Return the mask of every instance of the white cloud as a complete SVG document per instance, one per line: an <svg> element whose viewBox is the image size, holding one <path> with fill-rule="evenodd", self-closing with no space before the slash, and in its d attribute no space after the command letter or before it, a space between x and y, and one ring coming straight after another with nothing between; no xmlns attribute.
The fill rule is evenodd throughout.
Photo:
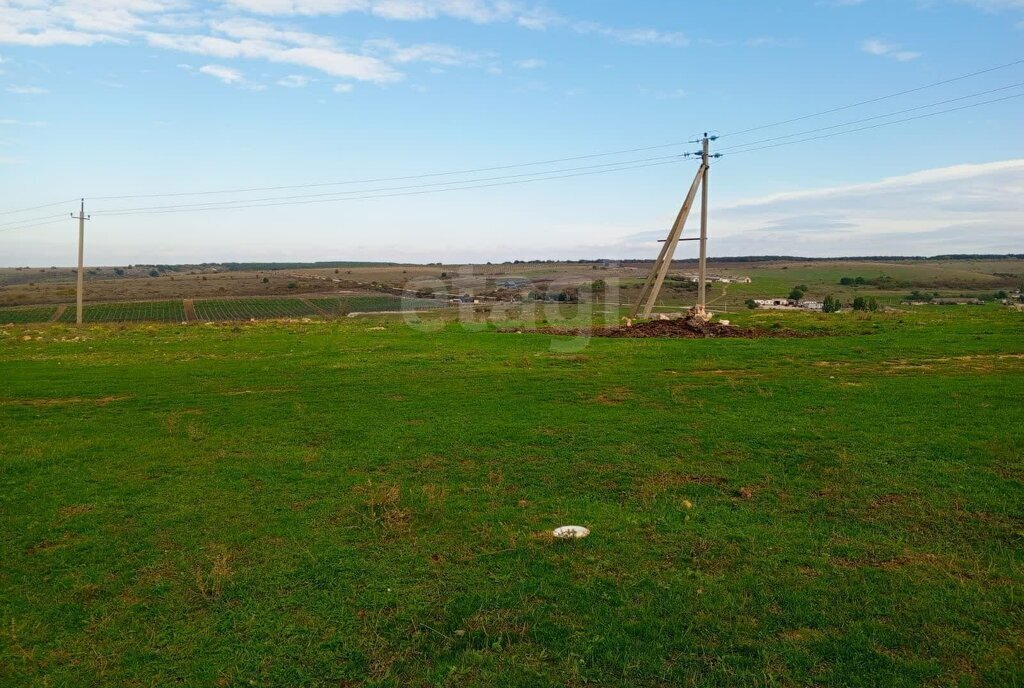
<svg viewBox="0 0 1024 688"><path fill-rule="evenodd" d="M918 52L902 50L900 45L887 43L878 39L866 39L861 44L861 51L872 55L888 57L902 62L915 60L922 55Z"/></svg>
<svg viewBox="0 0 1024 688"><path fill-rule="evenodd" d="M689 44L689 39L681 32L670 32L647 28L630 29L613 27L594 22L573 20L542 7L512 0L228 0L228 5L256 14L286 16L306 16L337 15L359 12L387 20L408 21L420 21L447 17L482 24L509 22L524 28L538 31L556 27L566 27L582 35L599 35L624 44L684 46Z"/></svg>
<svg viewBox="0 0 1024 688"><path fill-rule="evenodd" d="M756 48L761 48L782 47L788 44L787 42L768 36L760 36L745 41L744 43L747 47Z"/></svg>
<svg viewBox="0 0 1024 688"><path fill-rule="evenodd" d="M302 75L289 75L275 82L280 86L291 88L301 88L307 86L312 80L310 77Z"/></svg>
<svg viewBox="0 0 1024 688"><path fill-rule="evenodd" d="M381 82L394 81L401 78L401 74L385 62L375 57L355 54L336 48L316 47L263 40L246 39L236 40L214 36L149 33L145 36L151 46L225 59L241 58L265 60L276 63L299 65L318 70L333 76L347 77L365 81Z"/></svg>
<svg viewBox="0 0 1024 688"><path fill-rule="evenodd" d="M689 92L680 88L669 90L659 90L654 93L655 98L659 100L675 100L683 98L687 96Z"/></svg>
<svg viewBox="0 0 1024 688"><path fill-rule="evenodd" d="M227 84L239 83L244 81L244 77L241 71L221 65L212 65L205 65L199 68L199 72L216 78Z"/></svg>
<svg viewBox="0 0 1024 688"><path fill-rule="evenodd" d="M470 64L479 60L480 56L449 45L433 43L402 46L392 39L372 39L364 42L362 46L364 51L369 54L379 56L387 61L402 64L421 62L453 66Z"/></svg>
<svg viewBox="0 0 1024 688"><path fill-rule="evenodd" d="M58 2L42 2L38 0L8 0L0 5L0 43L41 47L56 45L89 46L101 43L125 43L127 34L140 29L151 18L176 10L178 0L65 0Z"/></svg>
<svg viewBox="0 0 1024 688"><path fill-rule="evenodd" d="M1024 8L1024 0L955 0L961 4L968 4L979 8L986 11L994 12L1003 10Z"/></svg>
<svg viewBox="0 0 1024 688"><path fill-rule="evenodd" d="M283 30L262 21L240 18L212 22L210 26L214 32L223 34L235 39L243 39L257 41L273 41L305 47L328 49L334 48L335 44L333 38L301 31Z"/></svg>
<svg viewBox="0 0 1024 688"><path fill-rule="evenodd" d="M546 64L544 60L537 58L529 58L527 59L519 60L514 64L521 69L529 70L542 68Z"/></svg>
<svg viewBox="0 0 1024 688"><path fill-rule="evenodd" d="M370 14L384 19L410 21L433 19L444 16L480 23L512 20L527 13L518 4L509 0L228 0L229 5L257 14L304 16L337 15L355 12Z"/></svg>
<svg viewBox="0 0 1024 688"><path fill-rule="evenodd" d="M611 27L593 22L574 22L571 27L575 32L583 35L594 34L606 37L618 42L631 45L662 45L680 47L688 46L691 42L686 35L680 32L667 32L654 29L624 29Z"/></svg>
<svg viewBox="0 0 1024 688"><path fill-rule="evenodd" d="M343 83L341 84L336 84L333 88L334 93L349 93L353 91L353 85L348 83Z"/></svg>
<svg viewBox="0 0 1024 688"><path fill-rule="evenodd" d="M687 45L684 34L653 29L624 29L567 18L526 0L227 0L215 10L202 10L187 0L0 0L0 43L38 47L60 45L85 47L104 43L125 45L141 41L153 47L198 55L220 60L245 59L304 67L335 77L378 83L394 82L404 78L399 65L426 63L448 66L478 64L488 57L494 71L493 55L479 54L437 42L401 45L390 39L367 40L357 49L337 38L257 19L250 15L269 17L302 17L359 13L386 20L419 21L445 17L480 24L503 22L538 31L558 27L583 35L596 35L629 45ZM520 61L520 69L534 69L544 64L538 59Z"/></svg>
<svg viewBox="0 0 1024 688"><path fill-rule="evenodd" d="M910 254L921 255L947 252L1007 251L1018 245L1024 214L1024 159L978 164L965 164L927 170L866 183L769 195L722 206L714 211L713 219L721 241L715 251L725 256L724 246L731 247L731 252L818 255Z"/></svg>
<svg viewBox="0 0 1024 688"><path fill-rule="evenodd" d="M23 86L13 85L7 87L7 91L14 94L25 95L37 95L49 93L48 89L31 86Z"/></svg>

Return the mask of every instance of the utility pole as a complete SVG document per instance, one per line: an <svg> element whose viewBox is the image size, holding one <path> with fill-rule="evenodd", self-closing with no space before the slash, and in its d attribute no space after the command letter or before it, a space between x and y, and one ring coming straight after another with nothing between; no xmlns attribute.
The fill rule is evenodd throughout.
<svg viewBox="0 0 1024 688"><path fill-rule="evenodd" d="M649 318L656 302L665 278L670 267L675 249L679 241L689 241L694 239L685 239L680 236L693 203L702 178L703 162L696 175L671 230L656 260L641 292L640 297L632 312L630 317L638 317Z"/></svg>
<svg viewBox="0 0 1024 688"><path fill-rule="evenodd" d="M702 198L701 217L701 228L699 248L698 293L698 301L697 305L698 313L704 314L706 305L706 271L707 243L708 199L709 146L709 138L705 132L702 142L702 167L703 171L701 187Z"/></svg>
<svg viewBox="0 0 1024 688"><path fill-rule="evenodd" d="M707 188L710 159L721 157L721 154L710 154L708 145L718 137L705 134L703 138L690 143L702 143L702 150L694 153L685 153L685 157L700 156L701 162L693 181L675 221L649 273L639 297L629 316L649 318L671 264L676 245L682 241L700 241L700 253L698 283L698 302L693 311L700 315L704 315L706 303L706 255L708 192ZM696 196L699 186L702 192L701 237L681 238L682 231Z"/></svg>
<svg viewBox="0 0 1024 688"><path fill-rule="evenodd" d="M85 215L84 210L84 197L80 205L80 212L78 216L79 224L78 260L77 277L76 312L76 325L83 325L83 302L84 280L84 233L85 221L90 218ZM73 213L70 216L75 217Z"/></svg>

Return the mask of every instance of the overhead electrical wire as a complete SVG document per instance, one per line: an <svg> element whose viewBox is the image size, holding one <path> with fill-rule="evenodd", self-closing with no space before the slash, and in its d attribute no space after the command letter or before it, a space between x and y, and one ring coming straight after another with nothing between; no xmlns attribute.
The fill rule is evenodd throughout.
<svg viewBox="0 0 1024 688"><path fill-rule="evenodd" d="M224 206L212 208L197 208L186 206L154 211L135 211L125 212L109 211L104 213L104 217L145 214L160 214L217 210L299 205L333 202L431 194L449 191L496 187L567 178L586 176L681 163L688 158L681 155L665 161L619 167L610 169L564 174L556 176L539 177L439 189L433 189L347 197L263 203L247 203L242 205Z"/></svg>
<svg viewBox="0 0 1024 688"><path fill-rule="evenodd" d="M646 163L657 159L612 162L585 167L542 171L471 180L464 180L378 189L360 189L352 191L259 199L240 199L200 204L103 211L96 213L109 216L151 212L160 213L298 204L422 194L476 188L482 188L604 173L654 166L679 161L692 154L672 155L673 161ZM677 142L531 162L410 175L294 185L286 185L198 191L91 197L90 200L120 200L251 193L263 191L277 191L424 179L540 166L683 146L688 142ZM878 124L789 141L783 140L898 115L1024 85L1021 83L844 123L732 146L719 151L734 151L728 154L733 155L863 131L1012 99L1024 94L1019 94ZM1021 59L943 80L830 109L720 135L719 138L735 136L818 117L890 99L1024 64ZM78 198L14 210L0 211L0 215L11 215L73 202ZM9 231L55 223L60 220L0 229ZM581 173L565 174L558 173L600 167L611 168ZM436 186L450 187L424 190L411 190ZM506 180L483 184L477 181ZM318 196L333 196L337 198L314 198ZM399 193L378 193L394 190ZM774 141L781 142L759 146ZM4 223L1 228L14 223Z"/></svg>
<svg viewBox="0 0 1024 688"><path fill-rule="evenodd" d="M824 139L846 134L858 132L922 119L934 116L1013 99L1024 97L1024 93L1004 97L924 114L892 121L816 136L739 150L726 154L730 156L805 142Z"/></svg>
<svg viewBox="0 0 1024 688"><path fill-rule="evenodd" d="M537 172L472 179L464 179L445 182L435 182L423 184L330 192L314 194L305 194L293 196L279 196L259 198L239 199L206 203L168 205L92 211L94 215L103 216L115 215L130 212L156 211L181 208L198 209L216 209L242 203L254 203L266 201L282 201L329 197L343 199L347 196L362 194L375 194L379 192L400 191L424 188L471 184L509 179L532 177L600 168L617 168L624 165L671 160L692 157L691 152L650 158L646 158ZM436 189L441 192L447 189ZM616 171L614 169L603 171Z"/></svg>
<svg viewBox="0 0 1024 688"><path fill-rule="evenodd" d="M22 225L0 229L0 233L21 230L54 224L65 221L66 217L62 215L60 219L51 220L47 222L42 222L34 224Z"/></svg>
<svg viewBox="0 0 1024 688"><path fill-rule="evenodd" d="M759 140L716 149L720 153L725 154L729 151L739 148L744 148L755 145L829 130L875 120L882 119L920 110L969 99L1024 86L1024 81L1009 85L971 94L892 112L814 129Z"/></svg>
<svg viewBox="0 0 1024 688"><path fill-rule="evenodd" d="M453 171L439 172L403 176L385 177L294 185L243 188L211 191L183 192L96 197L88 197L93 201L137 199L244 193L349 185L413 180L443 176L452 176L562 163L594 158L628 154L685 145L685 141L643 147L539 161Z"/></svg>
<svg viewBox="0 0 1024 688"><path fill-rule="evenodd" d="M29 211L47 208L74 202L80 200L77 198L65 200L31 207L5 211L0 212L0 215L5 215L16 214Z"/></svg>
<svg viewBox="0 0 1024 688"><path fill-rule="evenodd" d="M734 136L792 123L816 117L834 113L870 104L936 87L1015 66L1024 63L1024 58L1011 62L917 87L892 93L846 105L780 121L724 134L720 134L719 138Z"/></svg>
<svg viewBox="0 0 1024 688"><path fill-rule="evenodd" d="M208 210L293 205L438 193L446 191L493 187L519 183L584 176L580 174L557 174L606 167L586 174L598 174L653 166L661 161L676 162L691 157L693 153L683 154L532 173L417 185L320 194L235 200L210 203L145 207L93 212L99 216L114 216L146 213L193 212ZM732 147L730 153L721 153L726 156L832 137L901 123L1017 98L1024 97L1023 93L880 123L868 126L842 130L819 136L806 137L806 135L898 115L1024 85L1022 83L872 117L805 131ZM805 137L764 146L756 144L801 136ZM410 190L440 186L448 188L428 188L424 190Z"/></svg>
<svg viewBox="0 0 1024 688"><path fill-rule="evenodd" d="M66 212L61 214L42 217L25 219L0 223L0 227L3 227L13 225L22 225L25 223L33 223L39 221L54 219L59 218L63 219L69 216Z"/></svg>

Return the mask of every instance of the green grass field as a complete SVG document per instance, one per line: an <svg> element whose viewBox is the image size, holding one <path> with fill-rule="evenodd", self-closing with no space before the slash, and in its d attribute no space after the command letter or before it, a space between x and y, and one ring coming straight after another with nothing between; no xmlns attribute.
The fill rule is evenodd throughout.
<svg viewBox="0 0 1024 688"><path fill-rule="evenodd" d="M749 340L574 340L449 326L433 334L414 330L395 318L210 326L0 327L0 685L519 686L1011 686L1024 684L1024 422L1024 316L1005 309L923 307L906 313L838 314L740 313L733 321L797 328L816 336ZM550 529L568 523L587 525L594 534L579 542L552 541Z"/></svg>

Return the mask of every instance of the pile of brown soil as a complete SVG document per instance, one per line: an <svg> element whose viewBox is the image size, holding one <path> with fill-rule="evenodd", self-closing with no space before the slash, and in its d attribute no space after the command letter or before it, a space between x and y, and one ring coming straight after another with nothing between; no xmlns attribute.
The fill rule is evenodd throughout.
<svg viewBox="0 0 1024 688"><path fill-rule="evenodd" d="M797 333L787 330L770 330L761 328L739 327L687 316L682 318L667 320L654 320L638 323L630 327L622 326L609 326L590 329L545 328L534 331L538 333L575 336L586 335L597 337L622 338L740 338L789 337L798 336Z"/></svg>

